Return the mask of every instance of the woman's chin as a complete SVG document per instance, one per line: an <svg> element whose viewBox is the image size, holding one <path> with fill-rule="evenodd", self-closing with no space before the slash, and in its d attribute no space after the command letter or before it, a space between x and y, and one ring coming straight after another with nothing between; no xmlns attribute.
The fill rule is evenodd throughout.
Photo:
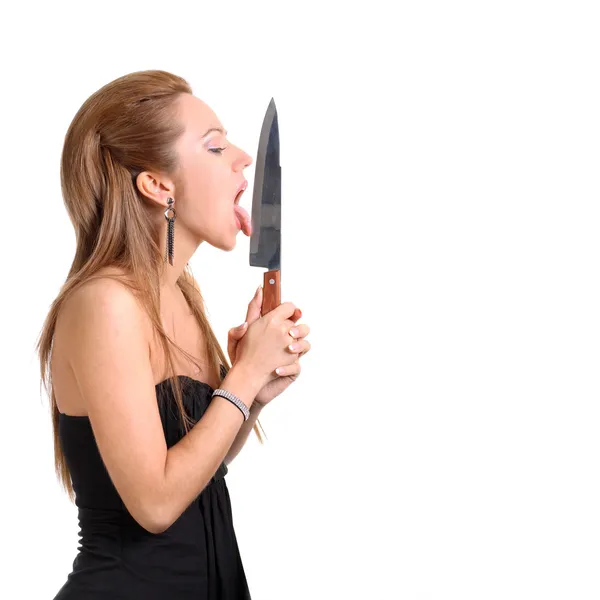
<svg viewBox="0 0 600 600"><path fill-rule="evenodd" d="M231 233L228 234L227 237L222 239L222 245L218 246L225 251L229 251L233 250L236 246L238 234L242 232L237 226L237 224L231 228Z"/></svg>
<svg viewBox="0 0 600 600"><path fill-rule="evenodd" d="M218 244L213 244L218 248L224 251L229 251L233 250L236 246L237 238L239 234L246 235L244 229L240 227L238 220L234 218L227 229L228 229L227 234L220 238Z"/></svg>

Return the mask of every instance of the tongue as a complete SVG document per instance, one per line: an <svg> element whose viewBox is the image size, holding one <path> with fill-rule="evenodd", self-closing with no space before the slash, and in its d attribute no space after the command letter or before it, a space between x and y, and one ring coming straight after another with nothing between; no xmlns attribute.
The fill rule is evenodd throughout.
<svg viewBox="0 0 600 600"><path fill-rule="evenodd" d="M242 207L238 205L234 205L234 213L237 219L239 228L241 229L246 236L250 235L252 230L251 225L251 220L249 215L247 211Z"/></svg>

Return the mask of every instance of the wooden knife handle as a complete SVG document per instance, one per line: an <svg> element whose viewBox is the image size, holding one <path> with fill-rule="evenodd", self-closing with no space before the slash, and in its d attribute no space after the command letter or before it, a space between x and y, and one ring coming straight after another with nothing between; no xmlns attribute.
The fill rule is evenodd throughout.
<svg viewBox="0 0 600 600"><path fill-rule="evenodd" d="M272 271L268 271L264 273L263 288L263 298L261 310L261 317L281 304L280 281L280 270L274 270Z"/></svg>

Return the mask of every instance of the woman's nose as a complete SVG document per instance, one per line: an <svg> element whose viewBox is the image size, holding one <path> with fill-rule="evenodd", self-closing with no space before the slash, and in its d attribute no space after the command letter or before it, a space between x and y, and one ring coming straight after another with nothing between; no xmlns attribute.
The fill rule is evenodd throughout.
<svg viewBox="0 0 600 600"><path fill-rule="evenodd" d="M245 168L251 165L253 161L252 157L248 154L242 150L242 154L244 167Z"/></svg>
<svg viewBox="0 0 600 600"><path fill-rule="evenodd" d="M236 159L234 166L239 169L244 169L251 165L253 161L252 157L240 148L238 157Z"/></svg>

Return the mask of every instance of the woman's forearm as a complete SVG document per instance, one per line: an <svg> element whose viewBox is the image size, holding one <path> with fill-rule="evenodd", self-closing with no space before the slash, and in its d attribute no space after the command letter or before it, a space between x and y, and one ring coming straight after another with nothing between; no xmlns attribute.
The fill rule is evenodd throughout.
<svg viewBox="0 0 600 600"><path fill-rule="evenodd" d="M160 481L153 490L151 506L154 530L163 531L172 524L204 489L229 451L242 425L250 423L251 415L246 422L240 409L227 399L216 395L211 400L204 414L178 442L168 449L164 473ZM243 403L251 409L253 401L261 386L253 380L243 367L237 366L231 369L223 380L220 387L231 392L240 398Z"/></svg>
<svg viewBox="0 0 600 600"><path fill-rule="evenodd" d="M248 419L243 423L238 432L224 460L225 464L228 465L239 453L245 444L262 409L262 408L259 404L253 403L250 409L250 414Z"/></svg>

